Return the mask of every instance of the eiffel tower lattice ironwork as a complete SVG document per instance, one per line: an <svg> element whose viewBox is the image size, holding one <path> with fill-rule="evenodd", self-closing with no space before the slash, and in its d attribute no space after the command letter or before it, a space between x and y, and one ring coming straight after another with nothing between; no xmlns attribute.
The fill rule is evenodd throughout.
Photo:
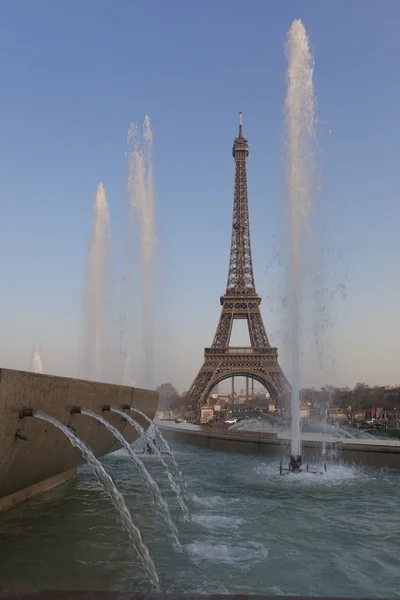
<svg viewBox="0 0 400 600"><path fill-rule="evenodd" d="M193 405L200 411L200 407L205 403L212 389L224 379L239 376L249 377L261 383L268 391L275 403L286 398L290 392L290 385L279 364L277 348L271 346L264 325L260 309L261 298L256 291L252 262L250 236L246 163L249 152L248 141L242 135L242 113L240 113L239 135L234 139L233 156L235 160L235 175L231 248L226 294L219 299L222 306L220 318L211 348L205 348L203 364L189 391L189 395ZM234 319L247 319L250 343L250 347L233 347L229 345Z"/></svg>

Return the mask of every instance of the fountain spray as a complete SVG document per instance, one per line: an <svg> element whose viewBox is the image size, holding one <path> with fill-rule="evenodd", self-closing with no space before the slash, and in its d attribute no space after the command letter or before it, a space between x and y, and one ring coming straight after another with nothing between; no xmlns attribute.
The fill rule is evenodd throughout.
<svg viewBox="0 0 400 600"><path fill-rule="evenodd" d="M106 354L109 340L110 286L110 244L111 240L110 225L110 219L104 186L100 183L94 197L92 233L89 255L86 285L85 310L85 338L84 377L97 380L104 378L107 367L107 359Z"/></svg>
<svg viewBox="0 0 400 600"><path fill-rule="evenodd" d="M33 348L33 354L31 362L31 371L35 373L38 373L43 374L44 370L43 366L43 362L41 350L39 344L35 340Z"/></svg>
<svg viewBox="0 0 400 600"><path fill-rule="evenodd" d="M142 380L142 385L151 390L154 386L154 347L153 332L154 310L153 289L154 249L156 242L153 173L153 142L150 118L146 115L143 127L143 142L142 147L137 138L137 126L132 122L128 134L128 187L130 203L130 210L134 210L139 222L141 246L141 277L143 354L144 362Z"/></svg>
<svg viewBox="0 0 400 600"><path fill-rule="evenodd" d="M305 28L301 20L295 20L288 32L285 47L288 62L287 77L287 91L284 108L286 132L286 148L287 158L286 173L288 196L288 210L290 226L289 311L289 338L292 392L291 403L291 420L292 424L291 455L290 463L293 471L301 470L300 411L301 364L301 342L302 292L305 275L303 249L304 235L307 231L316 189L315 182L315 97L313 83L314 62Z"/></svg>

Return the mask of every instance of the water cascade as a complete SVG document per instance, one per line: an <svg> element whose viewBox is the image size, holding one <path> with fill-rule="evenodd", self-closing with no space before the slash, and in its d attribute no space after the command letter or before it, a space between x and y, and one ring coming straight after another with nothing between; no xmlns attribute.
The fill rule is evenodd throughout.
<svg viewBox="0 0 400 600"><path fill-rule="evenodd" d="M302 292L306 271L304 264L304 235L307 231L308 222L313 206L313 198L315 194L315 133L314 129L315 117L315 98L313 84L314 61L309 46L309 40L301 20L295 20L287 34L286 47L286 55L288 60L287 79L287 92L284 106L286 133L288 208L290 227L289 310L289 338L292 392L291 403L291 459L301 461L300 421L301 349Z"/></svg>
<svg viewBox="0 0 400 600"><path fill-rule="evenodd" d="M141 278L143 344L142 353L144 360L142 379L141 385L148 389L154 389L154 333L153 329L154 315L153 283L154 257L154 248L156 243L154 190L153 179L153 152L152 133L150 118L146 115L143 127L143 148L137 138L137 126L132 122L128 134L128 188L130 200L130 209L135 211L139 222L141 245Z"/></svg>
<svg viewBox="0 0 400 600"><path fill-rule="evenodd" d="M50 423L62 431L74 447L78 448L98 479L104 490L110 497L113 504L117 512L118 518L122 526L127 533L147 573L151 583L157 591L160 591L159 579L154 564L144 543L139 529L133 523L130 514L123 497L116 487L112 479L101 464L96 458L90 449L75 435L69 427L63 424L56 419L42 412L33 412L32 416L46 422Z"/></svg>
<svg viewBox="0 0 400 600"><path fill-rule="evenodd" d="M150 424L152 424L155 430L156 434L164 445L179 476L181 485L187 493L187 487L181 470L168 443L155 423L143 412L139 409L130 406L130 410L140 415Z"/></svg>
<svg viewBox="0 0 400 600"><path fill-rule="evenodd" d="M179 485L172 476L168 466L159 450L154 442L139 423L121 410L111 407L110 410L118 414L122 417L127 420L130 425L133 426L142 438L150 447L159 459L165 471L167 477L172 489L175 493L184 516L185 520L189 520L189 511L183 499L181 490Z"/></svg>
<svg viewBox="0 0 400 600"><path fill-rule="evenodd" d="M108 337L110 333L109 325L110 303L110 244L111 240L110 227L110 219L104 186L100 183L94 197L92 234L89 254L86 284L84 313L85 317L85 352L83 364L84 371L83 377L96 380L104 379L108 368L109 361L106 354L109 344Z"/></svg>
<svg viewBox="0 0 400 600"><path fill-rule="evenodd" d="M163 516L168 526L174 547L179 551L181 550L181 545L179 540L177 528L173 522L167 504L163 498L157 484L148 472L145 466L135 453L128 441L124 437L114 426L101 416L88 409L81 408L80 410L81 414L89 416L101 423L110 431L126 450L139 470L152 494L156 505Z"/></svg>
<svg viewBox="0 0 400 600"><path fill-rule="evenodd" d="M44 371L43 367L43 363L41 351L38 342L34 342L33 353L31 364L31 371L35 373L41 373L41 375Z"/></svg>

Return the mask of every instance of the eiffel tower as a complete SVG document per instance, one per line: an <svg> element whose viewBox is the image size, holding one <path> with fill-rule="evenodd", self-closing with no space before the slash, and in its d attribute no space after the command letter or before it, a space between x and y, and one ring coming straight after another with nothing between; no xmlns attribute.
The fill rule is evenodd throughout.
<svg viewBox="0 0 400 600"><path fill-rule="evenodd" d="M261 297L256 292L252 262L248 202L246 164L249 152L248 141L242 135L242 113L240 113L239 135L235 138L232 152L235 160L235 175L231 248L226 293L219 299L222 307L220 318L211 348L205 348L203 364L189 390L189 395L193 405L200 413L200 408L206 401L212 389L224 379L242 376L258 381L267 389L272 400L278 403L286 399L290 392L290 385L279 364L277 348L271 346L265 328L260 310ZM250 347L233 347L229 345L234 319L247 319L250 343Z"/></svg>

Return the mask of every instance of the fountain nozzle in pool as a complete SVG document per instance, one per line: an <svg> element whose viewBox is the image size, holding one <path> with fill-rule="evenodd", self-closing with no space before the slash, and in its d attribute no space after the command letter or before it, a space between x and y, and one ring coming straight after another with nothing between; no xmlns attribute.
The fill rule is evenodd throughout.
<svg viewBox="0 0 400 600"><path fill-rule="evenodd" d="M70 412L70 414L81 414L81 407L77 406L72 406Z"/></svg>
<svg viewBox="0 0 400 600"><path fill-rule="evenodd" d="M110 405L106 405L106 404L102 406L102 412L107 412L111 411L111 407Z"/></svg>
<svg viewBox="0 0 400 600"><path fill-rule="evenodd" d="M282 460L280 463L280 473L282 476L284 471L285 471L289 473L298 473L302 472L302 457L301 455L293 456L295 455L290 455L290 459L289 463L288 468L283 468L282 464ZM307 466L307 472L308 470L308 464Z"/></svg>
<svg viewBox="0 0 400 600"><path fill-rule="evenodd" d="M298 473L301 472L302 468L302 459L301 455L293 456L295 455L290 455L289 471L294 473Z"/></svg>
<svg viewBox="0 0 400 600"><path fill-rule="evenodd" d="M290 454L290 461L287 469L282 466L282 460L280 463L280 475L284 475L284 472L297 474L302 472L302 456L300 455L295 456ZM309 469L309 465L307 463L306 468L307 473L319 474L321 475L324 474L320 471L314 471ZM327 472L327 466L324 462L324 471Z"/></svg>

